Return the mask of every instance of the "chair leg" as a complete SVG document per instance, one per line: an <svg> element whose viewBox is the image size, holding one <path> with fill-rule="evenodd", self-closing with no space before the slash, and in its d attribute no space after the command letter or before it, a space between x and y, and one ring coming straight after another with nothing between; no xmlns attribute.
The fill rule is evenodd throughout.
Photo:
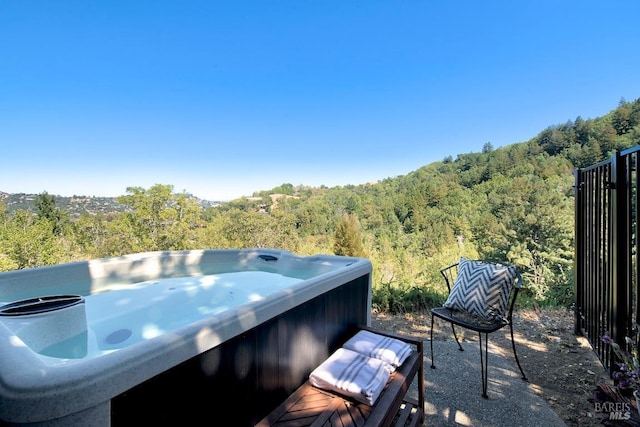
<svg viewBox="0 0 640 427"><path fill-rule="evenodd" d="M451 323L451 325L454 337L459 348L459 351L464 351L458 338L456 333L455 328L453 323Z"/></svg>
<svg viewBox="0 0 640 427"><path fill-rule="evenodd" d="M511 340L514 356L518 367L522 375L522 379L525 381L529 381L528 380L519 361L516 350L514 337L513 326L511 322L510 324Z"/></svg>
<svg viewBox="0 0 640 427"><path fill-rule="evenodd" d="M432 313L431 317L431 321L430 338L430 343L431 363L431 368L434 369L435 369L434 359L433 354L433 333L434 321L434 317Z"/></svg>
<svg viewBox="0 0 640 427"><path fill-rule="evenodd" d="M483 334L485 335L484 344L484 357L482 347L483 341L482 337L483 333L479 332L479 337L480 359L481 365L482 387L482 398L488 399L487 389L488 379L488 334Z"/></svg>

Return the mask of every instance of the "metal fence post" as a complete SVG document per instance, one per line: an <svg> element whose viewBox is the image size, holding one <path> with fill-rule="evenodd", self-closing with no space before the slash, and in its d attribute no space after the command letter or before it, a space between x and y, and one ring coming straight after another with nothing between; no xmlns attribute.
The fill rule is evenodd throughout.
<svg viewBox="0 0 640 427"><path fill-rule="evenodd" d="M584 296L584 263L577 262L584 252L583 232L584 226L584 211L583 202L584 190L583 173L579 168L574 171L574 228L574 239L575 243L574 252L574 285L575 295L574 318L574 333L577 335L583 335L582 324L582 311Z"/></svg>

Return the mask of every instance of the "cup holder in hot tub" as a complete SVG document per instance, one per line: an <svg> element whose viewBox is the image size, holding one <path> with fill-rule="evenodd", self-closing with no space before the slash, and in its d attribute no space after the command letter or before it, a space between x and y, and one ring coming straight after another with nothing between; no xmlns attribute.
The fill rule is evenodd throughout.
<svg viewBox="0 0 640 427"><path fill-rule="evenodd" d="M84 297L77 295L53 295L26 299L10 303L0 307L0 316L19 316L43 313L59 310L79 304L84 303Z"/></svg>

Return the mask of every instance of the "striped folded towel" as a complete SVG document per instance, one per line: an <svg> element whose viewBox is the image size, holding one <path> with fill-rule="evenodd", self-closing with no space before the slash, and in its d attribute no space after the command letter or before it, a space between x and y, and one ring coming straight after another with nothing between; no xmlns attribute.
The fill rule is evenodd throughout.
<svg viewBox="0 0 640 427"><path fill-rule="evenodd" d="M394 370L401 365L412 352L411 346L407 343L401 340L385 336L366 330L360 330L343 345L344 348L360 353L364 355L382 360L392 366Z"/></svg>
<svg viewBox="0 0 640 427"><path fill-rule="evenodd" d="M340 348L310 373L309 380L312 385L323 389L333 391L370 405L374 405L390 377L390 368L386 363L378 359L371 358L347 349Z"/></svg>

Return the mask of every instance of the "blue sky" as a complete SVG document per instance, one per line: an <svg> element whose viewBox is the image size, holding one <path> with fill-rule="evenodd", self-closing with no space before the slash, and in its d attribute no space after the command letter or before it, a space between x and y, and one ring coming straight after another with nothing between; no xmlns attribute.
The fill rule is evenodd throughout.
<svg viewBox="0 0 640 427"><path fill-rule="evenodd" d="M227 200L288 183L314 186L360 184L406 174L447 156L480 151L487 141L497 147L528 140L549 126L572 120L600 117L616 108L621 98L632 101L640 97L640 2L634 0L590 1L455 1L451 0L363 1L277 1L42 1L0 0L0 191L70 195L116 196L126 194L126 188L168 184L206 199Z"/></svg>

